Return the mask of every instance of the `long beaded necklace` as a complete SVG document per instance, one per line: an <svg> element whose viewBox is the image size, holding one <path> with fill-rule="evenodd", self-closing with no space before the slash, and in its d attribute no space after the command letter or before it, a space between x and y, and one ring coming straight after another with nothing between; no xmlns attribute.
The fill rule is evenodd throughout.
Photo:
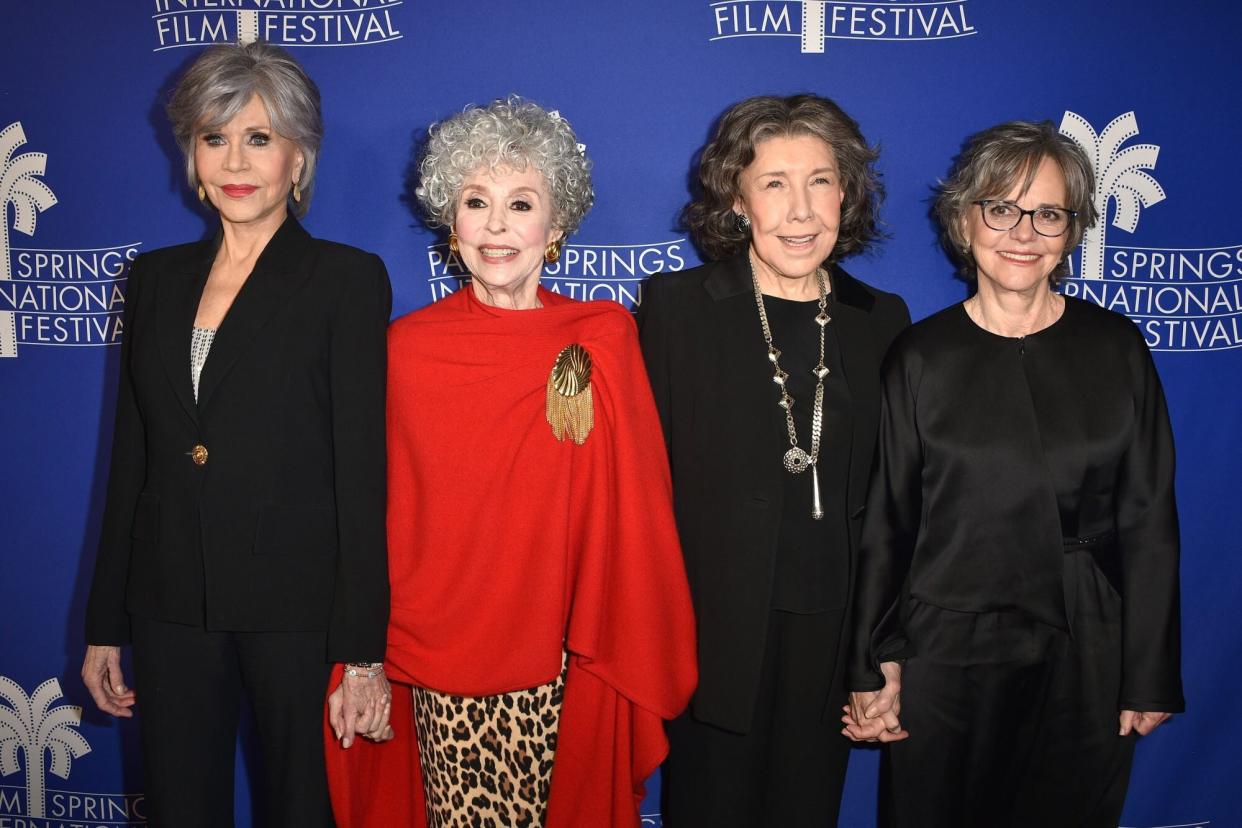
<svg viewBox="0 0 1242 828"><path fill-rule="evenodd" d="M819 326L819 363L811 370L817 379L812 410L811 449L809 454L798 445L795 422L792 413L794 401L785 384L789 376L779 365L780 350L774 345L762 294L752 258L750 258L752 282L764 339L768 349L768 357L775 370L773 380L781 390L778 404L784 411L790 446L783 456L783 464L789 472L797 474L812 469L812 519L819 520L823 518L817 465L820 449L823 418L824 378L830 373L825 364L825 330L831 318L826 311L827 297L824 271L818 267L815 274L818 291L818 313L814 320Z"/></svg>

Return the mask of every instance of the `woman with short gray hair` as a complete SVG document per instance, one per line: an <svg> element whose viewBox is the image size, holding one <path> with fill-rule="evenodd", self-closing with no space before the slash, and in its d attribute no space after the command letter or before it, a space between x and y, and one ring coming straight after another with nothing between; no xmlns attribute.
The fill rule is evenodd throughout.
<svg viewBox="0 0 1242 828"><path fill-rule="evenodd" d="M1053 291L1082 235L1095 221L1092 164L1079 147L1050 123L1011 122L983 131L970 140L937 198L936 209L949 250L975 288L971 297L914 325L895 342L885 363L878 463L863 532L845 732L851 739L887 742L889 809L897 828L1116 827L1124 804L1135 741L1184 709L1180 674L1178 540L1172 431L1155 365L1140 331L1125 317Z"/></svg>
<svg viewBox="0 0 1242 828"><path fill-rule="evenodd" d="M672 516L667 463L630 313L616 302L576 302L539 284L545 266L557 262L565 236L576 229L593 201L589 163L569 123L556 112L515 97L466 110L430 128L416 191L431 225L448 228L448 247L471 275L458 291L394 322L389 335L389 539L392 600L387 666L394 680L410 686L393 697L398 743L337 756L332 791L341 820L355 826L636 826L643 782L664 756L662 721L679 713L694 686L693 619ZM410 765L421 768L422 792L411 791Z"/></svg>
<svg viewBox="0 0 1242 828"><path fill-rule="evenodd" d="M207 47L181 78L167 107L191 188L220 224L214 239L147 252L134 261L128 280L112 462L100 545L87 609L84 681L100 710L124 718L139 708L148 817L152 825L224 827L233 824L233 767L240 708L246 701L257 721L263 825L331 826L323 746L324 701L334 663L342 674L330 698L329 720L345 748L359 736L387 739L390 691L383 669L388 599L384 521L384 410L385 332L391 305L385 265L373 254L311 237L296 220L309 206L323 129L318 89L288 52L264 43ZM119 653L132 645L134 684L126 686Z"/></svg>

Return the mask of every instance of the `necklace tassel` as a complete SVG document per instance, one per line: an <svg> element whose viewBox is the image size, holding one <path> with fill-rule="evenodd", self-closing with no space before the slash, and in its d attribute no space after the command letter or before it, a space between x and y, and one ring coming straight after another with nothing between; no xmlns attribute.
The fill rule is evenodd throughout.
<svg viewBox="0 0 1242 828"><path fill-rule="evenodd" d="M824 515L821 502L817 463L811 466L812 476L812 492L813 496L812 511L811 517L816 520L821 520Z"/></svg>

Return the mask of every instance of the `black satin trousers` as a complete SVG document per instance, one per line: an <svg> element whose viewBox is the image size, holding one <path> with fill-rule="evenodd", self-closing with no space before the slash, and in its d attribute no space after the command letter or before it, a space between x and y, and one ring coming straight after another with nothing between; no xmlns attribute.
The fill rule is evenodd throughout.
<svg viewBox="0 0 1242 828"><path fill-rule="evenodd" d="M909 600L904 609L904 627L918 653L903 665L900 719L910 738L889 746L882 768L881 826L908 828L1116 828L1124 805L1136 736L1120 737L1118 703L1121 675L1121 600L1090 549L1069 549L1064 556L1063 576L1068 632L1012 612L957 612Z"/></svg>

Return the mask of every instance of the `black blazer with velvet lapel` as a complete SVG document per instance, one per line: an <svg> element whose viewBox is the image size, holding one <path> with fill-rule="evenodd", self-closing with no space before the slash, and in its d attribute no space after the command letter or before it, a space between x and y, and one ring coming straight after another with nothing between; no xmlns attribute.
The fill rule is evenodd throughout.
<svg viewBox="0 0 1242 828"><path fill-rule="evenodd" d="M385 267L377 255L313 238L290 217L268 243L217 331L201 376L197 403L191 385L189 342L197 307L219 242L208 241L152 251L135 259L128 282L115 433L101 542L87 612L87 643L117 645L129 643L129 615L232 631L327 630L329 661L382 660L388 609L385 521L385 421L386 330L392 295ZM191 454L196 444L207 448L206 462L197 465Z"/></svg>
<svg viewBox="0 0 1242 828"><path fill-rule="evenodd" d="M691 706L696 719L739 733L749 730L767 631L784 490L779 447L788 443L772 383L772 370L761 335L747 257L742 255L678 273L658 275L649 280L638 314L642 345L670 455L677 520L698 621L699 686ZM874 450L880 407L879 366L890 342L911 320L901 298L867 286L835 265L829 269L834 301L831 311L852 402L852 434L835 442L850 449L848 492L824 490L823 497L847 503L852 574ZM806 653L806 658L836 658L838 677L845 661L832 652ZM834 451L833 436L827 435L824 450Z"/></svg>

